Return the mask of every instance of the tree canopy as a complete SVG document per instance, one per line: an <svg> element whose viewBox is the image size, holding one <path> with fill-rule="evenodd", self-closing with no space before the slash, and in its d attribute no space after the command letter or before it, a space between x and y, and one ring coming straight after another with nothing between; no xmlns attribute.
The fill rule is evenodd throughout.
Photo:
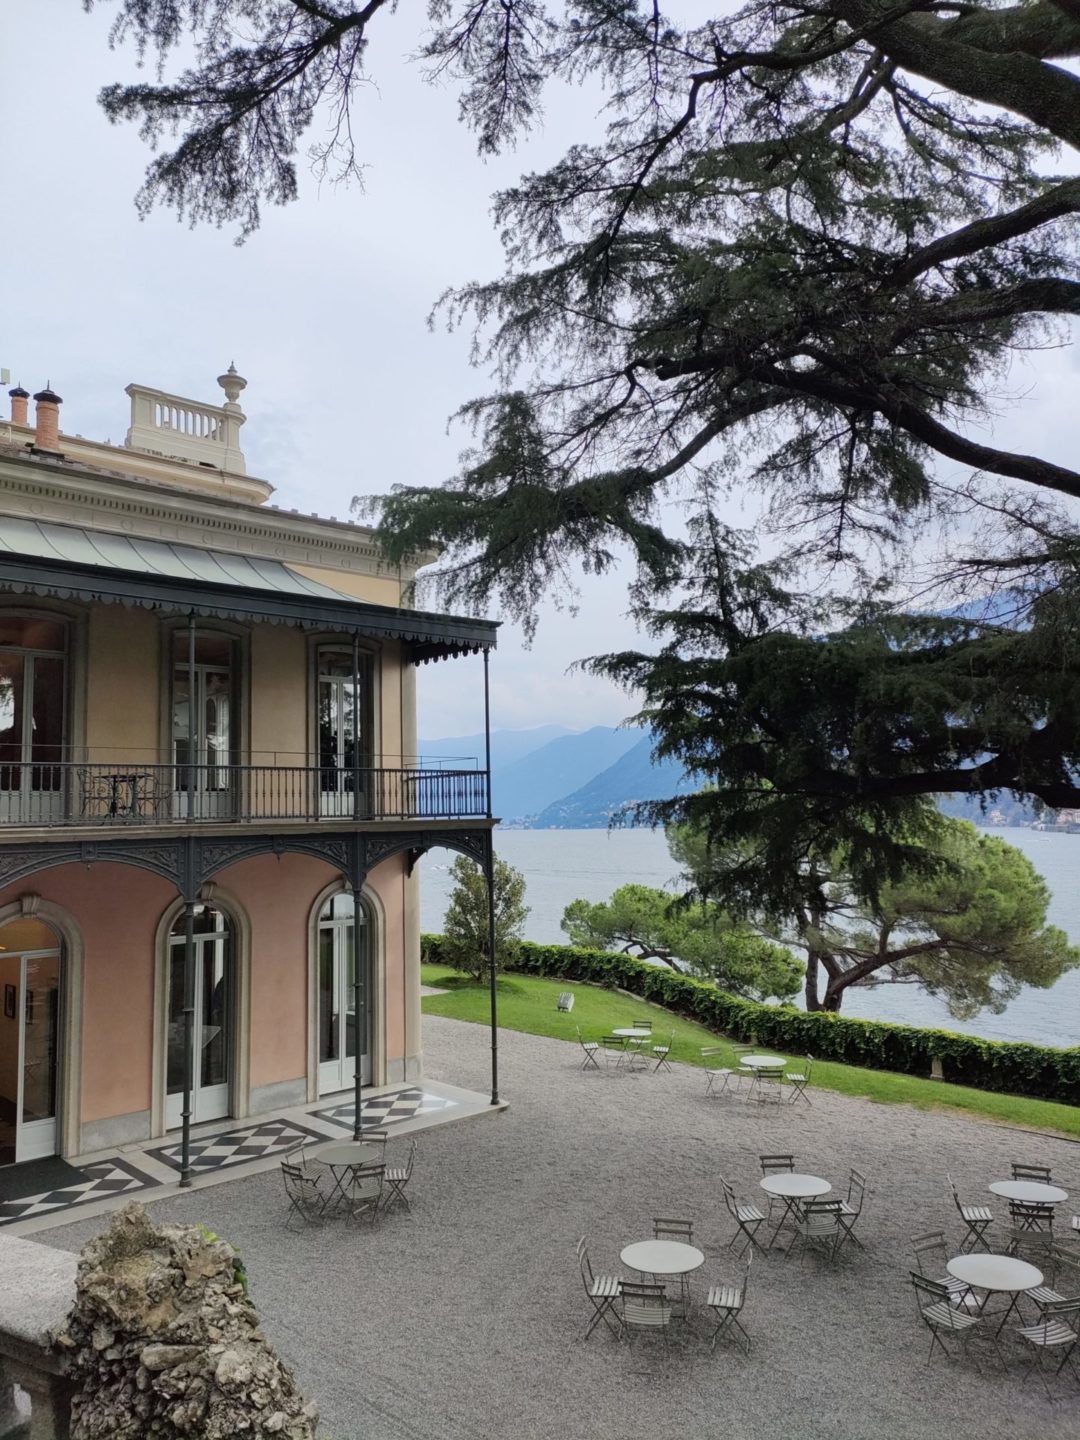
<svg viewBox="0 0 1080 1440"><path fill-rule="evenodd" d="M1023 391L1017 355L1065 339L1079 310L1080 114L1080 0L972 4L959 0L753 0L717 17L685 0L675 15L637 0L431 0L418 58L434 76L459 86L461 113L485 153L510 143L537 119L548 83L586 81L606 89L607 126L495 198L507 270L443 297L445 320L477 327L477 359L495 373L495 389L462 408L477 440L447 484L400 487L381 501L380 535L391 558L442 545L441 597L481 609L494 602L529 625L544 594L565 590L570 564L604 573L628 551L638 566L632 600L661 650L596 662L646 697L644 719L712 792L653 816L706 819L716 844L757 834L747 886L795 889L808 855L842 845L865 896L927 860L912 838L935 792L1010 789L1055 805L1080 803L1078 471L1054 458L994 444L994 417ZM169 203L193 220L257 226L260 202L294 198L298 147L318 113L331 122L314 162L348 172L356 162L350 102L394 10L385 0L116 0L116 35L168 60L192 40L195 58L175 77L104 92L109 117L138 122L149 141L178 138L152 162L139 203ZM769 565L720 522L730 492L760 494Z"/></svg>
<svg viewBox="0 0 1080 1440"><path fill-rule="evenodd" d="M712 980L725 991L755 1000L790 999L800 988L802 968L787 949L754 935L746 926L737 924L713 902L703 900L690 906L679 906L672 895L638 883L620 886L607 901L574 900L566 907L560 924L573 945L601 949L618 948L625 953L690 971L694 975Z"/></svg>
<svg viewBox="0 0 1080 1440"><path fill-rule="evenodd" d="M458 855L451 868L453 884L445 916L443 953L450 964L481 981L490 975L487 881L482 868L466 856ZM511 960L530 910L525 903L526 883L521 872L504 860L496 858L494 868L495 956L496 969L505 967Z"/></svg>
<svg viewBox="0 0 1080 1440"><path fill-rule="evenodd" d="M890 983L912 983L943 999L952 1015L967 1020L983 1009L1002 1012L1024 984L1048 989L1066 970L1080 966L1080 949L1070 945L1063 931L1047 924L1048 888L1027 857L999 837L980 834L972 824L934 814L907 836L912 851L925 850L924 864L913 863L868 899L854 880L845 849L809 855L800 870L801 896L789 898L778 913L759 908L751 918L762 935L801 951L806 961L805 1000L807 1010L839 1010L848 989ZM725 892L725 871L742 858L717 854L700 830L684 824L668 832L672 853L684 864L686 880L697 893Z"/></svg>

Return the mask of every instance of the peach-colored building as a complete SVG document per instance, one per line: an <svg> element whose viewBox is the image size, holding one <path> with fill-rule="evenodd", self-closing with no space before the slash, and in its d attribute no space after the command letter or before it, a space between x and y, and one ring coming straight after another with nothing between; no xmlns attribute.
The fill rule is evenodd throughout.
<svg viewBox="0 0 1080 1440"><path fill-rule="evenodd" d="M225 404L203 404L132 384L130 429L122 446L62 433L58 395L13 390L10 424L0 423L0 1166L53 1154L72 1157L226 1117L241 1118L353 1089L358 1036L363 1084L384 1085L422 1077L416 857L435 844L487 860L492 826L485 769L428 769L416 759L416 664L494 647L494 624L407 609L415 567L387 568L368 528L275 509L267 483L247 475L240 442L242 378L232 368L220 378Z"/></svg>

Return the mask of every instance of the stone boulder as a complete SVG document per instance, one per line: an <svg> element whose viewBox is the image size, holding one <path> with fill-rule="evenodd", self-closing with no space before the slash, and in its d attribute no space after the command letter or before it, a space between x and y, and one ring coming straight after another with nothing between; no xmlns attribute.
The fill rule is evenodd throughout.
<svg viewBox="0 0 1080 1440"><path fill-rule="evenodd" d="M71 1440L177 1440L195 1436L202 1440L315 1440L317 1409L302 1398L293 1375L268 1344L246 1291L242 1268L233 1247L200 1227L152 1224L144 1208L134 1202L115 1215L109 1230L86 1245L78 1263L75 1306L54 1342L68 1357L67 1372L76 1386L72 1407Z"/></svg>

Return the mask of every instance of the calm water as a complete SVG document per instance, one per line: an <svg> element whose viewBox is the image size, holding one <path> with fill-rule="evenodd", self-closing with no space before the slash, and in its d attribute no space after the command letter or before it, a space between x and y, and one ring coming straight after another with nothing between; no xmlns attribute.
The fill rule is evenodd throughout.
<svg viewBox="0 0 1080 1440"><path fill-rule="evenodd" d="M498 854L525 873L530 910L525 937L539 942L566 943L559 924L565 906L574 898L602 901L622 884L635 882L666 889L677 873L662 833L645 830L602 831L598 830L510 830L497 832ZM969 1024L951 1019L942 1003L913 986L885 985L873 991L850 990L844 1000L844 1014L979 1034L991 1038L1067 1046L1080 1045L1080 970L1073 970L1049 991L1026 988L1001 1016L984 1012ZM1080 945L1080 836L1011 829L994 831L1026 854L1047 881L1052 896L1049 918ZM424 930L440 931L450 888L448 871L453 858L445 851L434 851L421 862L421 919Z"/></svg>

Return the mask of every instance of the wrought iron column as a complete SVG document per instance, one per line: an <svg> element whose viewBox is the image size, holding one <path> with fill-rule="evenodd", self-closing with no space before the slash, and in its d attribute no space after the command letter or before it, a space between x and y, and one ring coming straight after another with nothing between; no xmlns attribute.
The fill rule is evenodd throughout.
<svg viewBox="0 0 1080 1440"><path fill-rule="evenodd" d="M359 644L358 635L354 632L352 644L352 718L353 778L353 818L360 819L360 749L359 724Z"/></svg>
<svg viewBox="0 0 1080 1440"><path fill-rule="evenodd" d="M352 937L352 954L354 970L354 1003L355 1027L354 1050L354 1117L353 1140L361 1139L362 1071L366 1033L365 996L362 975L362 960L363 950L361 928L361 898L359 885L354 884L351 889L353 904Z"/></svg>
<svg viewBox="0 0 1080 1440"><path fill-rule="evenodd" d="M183 1092L180 1187L191 1186L190 1149L190 1137L194 1080L194 1026L195 994L194 933L195 901L188 899L185 903L184 987L183 1028L184 1069Z"/></svg>
<svg viewBox="0 0 1080 1440"><path fill-rule="evenodd" d="M491 1063L492 1081L491 1105L500 1104L498 1086L498 1041L496 967L495 946L496 939L495 900L495 862L493 833L490 829L486 835L484 868L487 883L488 909L489 988L490 996Z"/></svg>
<svg viewBox="0 0 1080 1440"><path fill-rule="evenodd" d="M188 750L187 785L188 795L187 816L189 823L195 821L195 791L197 746L196 661L196 624L194 610L188 617Z"/></svg>
<svg viewBox="0 0 1080 1440"><path fill-rule="evenodd" d="M497 1021L495 873L493 832L489 827L485 838L484 865L488 902L488 930L492 1092L490 1104L499 1104L498 1081L498 1044ZM489 651L486 647L483 652L485 736L486 792L486 809L488 820L492 818L490 701L489 672Z"/></svg>

